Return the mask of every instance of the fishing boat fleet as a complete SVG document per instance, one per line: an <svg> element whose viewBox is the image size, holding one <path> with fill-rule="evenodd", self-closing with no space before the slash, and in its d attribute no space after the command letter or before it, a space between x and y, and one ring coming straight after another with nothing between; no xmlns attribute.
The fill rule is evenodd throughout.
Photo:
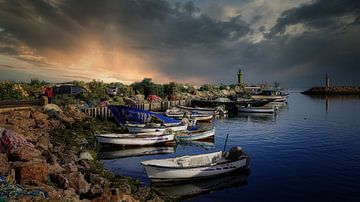
<svg viewBox="0 0 360 202"><path fill-rule="evenodd" d="M276 113L279 108L287 103L287 99L289 95L288 93L282 90L274 89L265 89L267 90L262 90L258 92L254 92L251 97L252 100L260 100L264 101L263 104L262 104L255 106L250 103L248 104L238 104L237 107L239 113L254 113L267 114L271 114ZM244 100L245 99L241 98L237 100L244 101Z"/></svg>
<svg viewBox="0 0 360 202"><path fill-rule="evenodd" d="M112 133L98 134L96 137L99 143L103 144L118 145L131 149L103 153L104 158L119 158L129 156L149 155L175 152L171 145L182 144L191 144L214 148L214 144L205 140L213 140L216 133L216 129L212 124L214 117L220 114L228 114L224 106L220 106L212 108L179 106L166 110L163 114L150 111L143 110L128 106L116 106L112 105L108 107L116 121L127 129L128 133L116 134ZM149 179L154 183L174 182L199 179L223 175L242 169L246 169L249 165L249 157L241 147L237 146L227 151L223 150L210 153L195 155L188 155L171 158L146 160L140 163L144 166ZM270 114L275 113L278 105L273 103L286 103L288 94L275 91L265 91L254 94L251 100L242 99L237 106L238 112L243 113L261 113ZM209 123L210 127L199 127L199 122ZM230 102L225 100L219 100L223 102Z"/></svg>

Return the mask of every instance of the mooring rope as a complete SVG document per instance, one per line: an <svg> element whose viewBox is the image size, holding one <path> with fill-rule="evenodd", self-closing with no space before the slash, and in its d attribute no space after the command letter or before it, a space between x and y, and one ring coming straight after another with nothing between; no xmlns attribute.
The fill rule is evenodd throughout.
<svg viewBox="0 0 360 202"><path fill-rule="evenodd" d="M40 197L44 199L48 198L48 197L47 193L42 190L38 188L34 188L26 187L26 188L20 185L15 184L11 184L7 182L5 177L4 176L0 176L0 201L6 201L6 199L14 199L21 196L25 196Z"/></svg>

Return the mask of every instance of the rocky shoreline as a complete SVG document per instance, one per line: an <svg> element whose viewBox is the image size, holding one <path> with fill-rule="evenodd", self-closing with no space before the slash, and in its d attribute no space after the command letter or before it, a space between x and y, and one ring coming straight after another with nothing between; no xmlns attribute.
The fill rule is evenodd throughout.
<svg viewBox="0 0 360 202"><path fill-rule="evenodd" d="M43 107L1 113L0 120L0 201L40 201L44 200L59 201L164 201L149 188L140 186L139 182L128 177L116 176L104 168L96 158L97 145L93 133L100 130L106 130L118 128L112 123L89 118L72 106L61 109L55 105L47 105Z"/></svg>
<svg viewBox="0 0 360 202"><path fill-rule="evenodd" d="M334 95L360 95L360 86L335 86L331 87L313 87L303 92L302 93L302 94L309 95L321 96Z"/></svg>

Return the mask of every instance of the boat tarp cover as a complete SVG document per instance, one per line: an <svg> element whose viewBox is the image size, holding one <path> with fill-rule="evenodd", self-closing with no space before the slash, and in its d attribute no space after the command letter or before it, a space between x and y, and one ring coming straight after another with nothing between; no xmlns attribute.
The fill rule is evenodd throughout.
<svg viewBox="0 0 360 202"><path fill-rule="evenodd" d="M165 123L179 123L179 125L181 121L168 117L149 111L139 109L132 107L126 106L122 106L110 105L108 107L118 123L120 123L124 124L128 122L133 123L138 123L142 124L150 122L152 117L155 117L161 120Z"/></svg>

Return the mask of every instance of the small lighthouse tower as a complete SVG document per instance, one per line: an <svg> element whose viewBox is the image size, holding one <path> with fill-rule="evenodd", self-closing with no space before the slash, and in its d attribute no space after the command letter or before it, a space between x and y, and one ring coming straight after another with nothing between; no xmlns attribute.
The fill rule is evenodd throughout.
<svg viewBox="0 0 360 202"><path fill-rule="evenodd" d="M327 88L331 86L330 85L328 74L326 74L326 81L325 85Z"/></svg>
<svg viewBox="0 0 360 202"><path fill-rule="evenodd" d="M242 85L244 83L243 78L242 70L240 68L239 71L237 75L238 77L238 84Z"/></svg>

